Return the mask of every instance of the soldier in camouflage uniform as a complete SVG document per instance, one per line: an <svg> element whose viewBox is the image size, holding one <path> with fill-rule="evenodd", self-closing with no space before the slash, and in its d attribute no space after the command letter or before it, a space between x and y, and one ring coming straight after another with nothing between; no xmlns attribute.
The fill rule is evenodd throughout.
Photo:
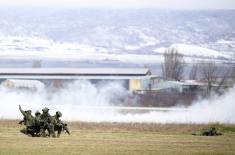
<svg viewBox="0 0 235 155"><path fill-rule="evenodd" d="M43 112L40 116L39 123L40 121L40 136L42 137L46 137L46 129L50 135L51 134L50 127L50 121L51 117L49 113L49 109L46 107L42 109L42 113Z"/></svg>
<svg viewBox="0 0 235 155"><path fill-rule="evenodd" d="M218 136L219 135L216 130L215 127L210 127L212 128L204 129L201 134L204 136Z"/></svg>
<svg viewBox="0 0 235 155"><path fill-rule="evenodd" d="M192 135L205 136L218 136L223 134L219 132L218 132L215 127L209 127L211 128L204 129L200 132L193 133Z"/></svg>
<svg viewBox="0 0 235 155"><path fill-rule="evenodd" d="M20 131L25 134L29 135L34 136L34 127L35 125L34 118L31 113L31 110L23 111L20 105L19 104L19 109L22 114L24 117L24 125L26 125L26 128L25 128L21 130Z"/></svg>
<svg viewBox="0 0 235 155"><path fill-rule="evenodd" d="M40 131L40 119L41 113L37 110L35 113L35 130L36 136L40 136L40 133L39 135Z"/></svg>
<svg viewBox="0 0 235 155"><path fill-rule="evenodd" d="M55 131L57 131L57 136L59 139L62 129L62 121L58 118L62 117L62 113L59 111L57 111L55 115L51 117L51 128L52 136L55 137L56 137Z"/></svg>

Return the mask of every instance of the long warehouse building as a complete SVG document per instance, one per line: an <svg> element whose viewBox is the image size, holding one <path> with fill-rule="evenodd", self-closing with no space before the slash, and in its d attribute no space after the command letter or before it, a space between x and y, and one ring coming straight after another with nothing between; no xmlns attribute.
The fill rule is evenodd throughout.
<svg viewBox="0 0 235 155"><path fill-rule="evenodd" d="M51 80L60 80L64 81L73 80L81 80L81 79L94 81L105 80L120 80L125 81L126 84L129 90L133 91L141 89L147 89L151 78L156 77L152 75L151 76L151 71L149 69L145 68L1 68L0 71L0 80L1 82L8 79L27 80L38 80L42 81Z"/></svg>

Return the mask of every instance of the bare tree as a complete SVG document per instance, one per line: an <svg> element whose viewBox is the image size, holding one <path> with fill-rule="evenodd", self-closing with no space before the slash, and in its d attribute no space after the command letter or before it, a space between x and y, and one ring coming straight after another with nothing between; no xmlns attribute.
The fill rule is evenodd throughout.
<svg viewBox="0 0 235 155"><path fill-rule="evenodd" d="M198 77L198 64L194 64L191 69L191 70L189 74L189 78L192 80L196 80Z"/></svg>
<svg viewBox="0 0 235 155"><path fill-rule="evenodd" d="M164 54L164 63L162 63L162 71L163 77L167 78L165 79L170 79L180 81L183 77L184 68L185 64L183 57L183 55L178 53L178 50L174 48L167 48Z"/></svg>
<svg viewBox="0 0 235 155"><path fill-rule="evenodd" d="M217 67L214 62L210 62L208 63L204 63L200 65L201 80L206 83L207 83L207 91L208 95L210 95L213 84L216 83L217 75L216 76L217 68Z"/></svg>
<svg viewBox="0 0 235 155"><path fill-rule="evenodd" d="M233 66L232 69L231 77L233 81L234 84L235 82L235 66Z"/></svg>
<svg viewBox="0 0 235 155"><path fill-rule="evenodd" d="M232 70L233 69L229 68L227 69L226 69L222 71L222 75L223 75L218 83L218 86L216 90L217 93L219 94L223 93L221 91L221 89L226 83L228 79L228 78L232 76Z"/></svg>

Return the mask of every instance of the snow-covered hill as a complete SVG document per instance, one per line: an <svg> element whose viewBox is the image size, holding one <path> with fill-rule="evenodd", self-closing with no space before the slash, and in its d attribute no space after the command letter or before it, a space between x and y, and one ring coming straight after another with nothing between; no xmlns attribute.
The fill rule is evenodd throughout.
<svg viewBox="0 0 235 155"><path fill-rule="evenodd" d="M210 49L198 46L185 44L174 44L169 47L170 49L174 49L179 52L179 53L184 55L185 57L204 58L219 59L223 59L227 60L232 59L232 55L224 54L215 50ZM155 52L160 54L164 54L166 48L158 48L154 50Z"/></svg>
<svg viewBox="0 0 235 155"><path fill-rule="evenodd" d="M57 59L62 59L95 63L100 62L131 63L144 65L154 63L159 63L163 61L162 53L169 47L178 49L180 53L184 54L187 62L207 61L228 62L232 62L233 53L235 52L235 20L235 10L187 11L178 11L142 9L143 10L101 10L91 9L69 10L59 10L19 8L0 8L0 59Z"/></svg>
<svg viewBox="0 0 235 155"><path fill-rule="evenodd" d="M56 60L73 61L95 63L99 63L112 62L130 64L150 64L159 63L163 62L163 55L166 49L167 48L158 48L147 54L140 53L136 50L132 49L132 52L119 52L119 50L115 51L114 49L110 51L107 48L69 42L62 42L64 43L56 42L44 38L32 37L20 37L6 36L0 35L0 59L29 60ZM193 45L179 44L172 44L169 48L175 48L180 53L184 55L186 62L209 61L224 62L228 62L232 61L232 56L230 55L223 54L220 52L213 50Z"/></svg>

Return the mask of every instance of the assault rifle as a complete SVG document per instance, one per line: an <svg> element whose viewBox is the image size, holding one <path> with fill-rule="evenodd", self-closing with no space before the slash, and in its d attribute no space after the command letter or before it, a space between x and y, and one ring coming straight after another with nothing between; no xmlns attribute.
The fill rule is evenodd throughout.
<svg viewBox="0 0 235 155"><path fill-rule="evenodd" d="M62 131L64 131L68 134L71 135L67 124L62 122L60 119L60 122L62 126Z"/></svg>

